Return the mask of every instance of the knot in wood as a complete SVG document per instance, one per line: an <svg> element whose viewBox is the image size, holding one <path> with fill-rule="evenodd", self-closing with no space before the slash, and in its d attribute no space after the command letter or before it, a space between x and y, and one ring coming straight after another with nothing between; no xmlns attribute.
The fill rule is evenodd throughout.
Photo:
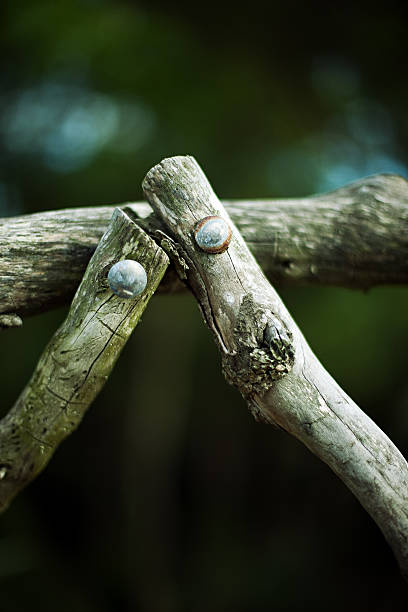
<svg viewBox="0 0 408 612"><path fill-rule="evenodd" d="M292 343L292 335L279 318L269 310L256 304L251 295L247 294L242 300L234 331L234 338L237 349L234 353L224 354L222 363L224 376L230 384L237 386L244 397L249 400L256 395L264 395L276 381L284 377L292 368L294 361L294 351Z"/></svg>

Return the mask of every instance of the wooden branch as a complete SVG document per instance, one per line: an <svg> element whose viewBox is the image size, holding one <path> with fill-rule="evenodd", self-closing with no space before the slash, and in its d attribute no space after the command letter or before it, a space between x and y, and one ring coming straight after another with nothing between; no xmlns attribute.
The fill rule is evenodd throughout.
<svg viewBox="0 0 408 612"><path fill-rule="evenodd" d="M335 285L354 288L367 288L381 284L406 284L408 280L408 182L397 175L376 175L356 182L330 193L302 199L235 201L225 202L226 209L242 234L247 244L270 280L275 283ZM90 258L109 221L113 206L61 210L0 220L0 313L15 313L22 316L44 311L71 299L80 281ZM129 204L135 220L149 234L162 228L146 203ZM168 274L159 288L165 291L179 290L181 286L174 272Z"/></svg>
<svg viewBox="0 0 408 612"><path fill-rule="evenodd" d="M158 285L169 263L169 259L162 249L146 234L120 209L116 209L111 222L101 240L90 262L73 301L67 317L44 351L31 379L12 409L0 423L0 510L4 510L19 491L34 478L47 464L60 442L76 429L88 408L107 380L121 351L137 324L148 302ZM107 284L107 274L111 266L119 259L137 259L145 268L149 281L144 292L136 299L122 299L111 292Z"/></svg>
<svg viewBox="0 0 408 612"><path fill-rule="evenodd" d="M276 424L300 440L342 479L377 523L393 550L404 575L408 577L408 466L403 456L376 424L350 399L325 370L314 355L282 302L266 278L194 159L190 157L175 157L163 161L148 173L144 182L145 194L175 243L173 247L187 263L187 279L201 307L204 318L211 330L221 352L224 372L228 381L235 385L246 399L252 412L257 419ZM221 254L208 254L198 249L192 232L198 221L209 215L219 215L231 224L233 235L228 251ZM206 381L202 389L207 389L211 400L211 381Z"/></svg>

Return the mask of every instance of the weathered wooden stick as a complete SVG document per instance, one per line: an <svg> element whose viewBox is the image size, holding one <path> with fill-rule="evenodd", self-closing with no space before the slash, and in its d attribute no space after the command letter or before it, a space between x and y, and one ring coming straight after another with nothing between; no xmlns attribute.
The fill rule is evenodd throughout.
<svg viewBox="0 0 408 612"><path fill-rule="evenodd" d="M200 305L205 320L213 333L222 355L223 369L227 379L239 389L256 418L279 426L302 441L308 448L329 465L351 490L377 523L392 548L404 575L408 577L408 466L403 456L376 424L350 399L325 370L313 353L279 297L269 283L196 162L191 156L166 159L149 171L144 182L145 194L173 240L173 251L185 260L187 279ZM232 238L228 250L219 254L208 253L198 248L194 235L196 224L208 215L218 215L228 222L232 229ZM211 382L205 384L211 400Z"/></svg>
<svg viewBox="0 0 408 612"><path fill-rule="evenodd" d="M363 289L382 284L408 284L408 181L396 175L376 175L361 180L327 194L300 199L235 201L225 202L226 208L268 278L274 283L333 285ZM21 316L40 312L71 300L90 258L111 217L113 206L61 210L0 220L0 313L15 313ZM128 204L135 216L135 220L148 234L163 228L146 203ZM179 290L181 286L175 274L169 270L159 291Z"/></svg>
<svg viewBox="0 0 408 612"><path fill-rule="evenodd" d="M163 250L120 209L116 209L111 221L90 262L70 308L67 318L48 344L40 359L32 377L14 406L0 423L0 510L4 510L19 491L39 474L49 461L60 442L76 429L88 408L107 380L121 351L137 324L148 302L158 285L169 263L169 259ZM121 259L135 259L145 267L147 275L147 288L135 299L123 299L112 293L107 284L107 273L112 265Z"/></svg>

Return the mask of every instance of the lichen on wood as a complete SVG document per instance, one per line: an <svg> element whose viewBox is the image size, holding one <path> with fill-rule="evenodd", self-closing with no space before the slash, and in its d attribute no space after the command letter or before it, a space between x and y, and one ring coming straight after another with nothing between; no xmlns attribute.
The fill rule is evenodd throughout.
<svg viewBox="0 0 408 612"><path fill-rule="evenodd" d="M13 407L0 423L0 510L5 509L16 494L45 467L60 442L76 429L88 408L106 382L114 365L166 270L169 260L164 251L120 209L115 209L110 223L89 263L82 281L77 290L67 317L46 347L29 382ZM123 259L137 259L144 267L148 276L148 283L144 292L135 299L123 299L112 293L107 284L107 274L112 264Z"/></svg>

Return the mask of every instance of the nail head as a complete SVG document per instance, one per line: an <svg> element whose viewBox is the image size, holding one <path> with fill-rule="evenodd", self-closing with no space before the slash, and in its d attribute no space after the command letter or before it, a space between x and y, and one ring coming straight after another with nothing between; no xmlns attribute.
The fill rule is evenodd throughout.
<svg viewBox="0 0 408 612"><path fill-rule="evenodd" d="M222 253L228 248L232 235L232 231L228 223L222 217L216 216L208 216L199 221L194 230L194 235L196 242L200 249L208 253Z"/></svg>
<svg viewBox="0 0 408 612"><path fill-rule="evenodd" d="M141 264L133 260L121 260L113 265L110 269L108 275L108 283L111 290L120 297L127 299L131 299L139 295L145 290L147 283L147 276L145 270Z"/></svg>

